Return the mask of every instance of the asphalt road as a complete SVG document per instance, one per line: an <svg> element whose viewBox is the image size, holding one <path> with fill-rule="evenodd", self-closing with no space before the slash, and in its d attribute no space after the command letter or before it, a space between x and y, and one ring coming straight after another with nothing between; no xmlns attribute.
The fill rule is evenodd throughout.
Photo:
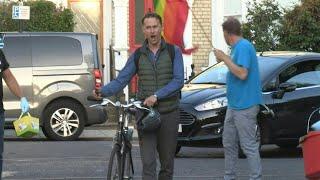
<svg viewBox="0 0 320 180"><path fill-rule="evenodd" d="M103 139L86 139L84 138L78 141L61 142L53 141L47 141L42 139L35 141L25 141L9 140L5 141L4 166L4 170L3 179L28 179L32 180L43 179L89 179L105 179L107 164L112 145L112 141L106 141ZM224 164L223 153L223 149L217 148L191 148L183 147L176 159L175 164L175 168L174 179L201 180L221 180L223 176L223 168ZM279 149L275 146L264 146L261 153L263 166L263 179L268 180L303 180L304 176L303 161L300 149L286 150ZM133 146L133 158L135 170L135 179L141 179L141 164L138 143L134 141ZM248 179L247 163L246 159L240 159L238 163L238 174L240 180Z"/></svg>

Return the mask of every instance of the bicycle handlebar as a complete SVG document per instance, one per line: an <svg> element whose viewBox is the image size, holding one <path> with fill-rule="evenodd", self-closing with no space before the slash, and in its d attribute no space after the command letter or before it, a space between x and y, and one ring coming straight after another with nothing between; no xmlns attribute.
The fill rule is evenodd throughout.
<svg viewBox="0 0 320 180"><path fill-rule="evenodd" d="M138 109L150 111L150 109L142 106L142 102L141 101L137 101L132 99L130 104L121 104L119 101L115 102L114 102L107 98L99 97L89 96L88 95L87 100L92 101L97 101L102 102L90 106L90 107L101 106L105 106L109 104L110 104L115 107L120 107L126 109L132 107L138 108Z"/></svg>

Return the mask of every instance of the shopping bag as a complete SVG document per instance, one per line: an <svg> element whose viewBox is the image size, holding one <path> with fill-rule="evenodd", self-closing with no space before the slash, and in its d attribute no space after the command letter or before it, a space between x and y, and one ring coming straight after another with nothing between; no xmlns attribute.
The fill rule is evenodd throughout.
<svg viewBox="0 0 320 180"><path fill-rule="evenodd" d="M24 113L26 114L21 113L20 118L16 120L13 122L16 134L19 137L31 137L37 135L39 132L39 119L35 117L33 117L28 113Z"/></svg>

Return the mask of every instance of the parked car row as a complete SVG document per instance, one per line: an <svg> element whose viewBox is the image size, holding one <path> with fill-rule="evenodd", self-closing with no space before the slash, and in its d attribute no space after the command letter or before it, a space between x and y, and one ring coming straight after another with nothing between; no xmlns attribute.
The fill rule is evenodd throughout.
<svg viewBox="0 0 320 180"><path fill-rule="evenodd" d="M43 132L49 139L56 140L73 140L79 137L85 127L93 124L104 123L107 119L107 115L105 109L101 107L90 108L89 106L94 103L87 100L87 96L91 95L93 90L101 85L102 82L101 65L99 61L97 49L97 36L89 33L26 33L4 33L4 53L10 65L11 70L15 76L30 104L30 112L34 117L39 117ZM20 114L20 100L11 93L4 82L4 97L5 117L6 123L11 124L13 120L17 119Z"/></svg>
<svg viewBox="0 0 320 180"><path fill-rule="evenodd" d="M258 116L258 122L260 129L260 136L262 144L275 144L283 148L294 147L298 145L300 137L306 134L308 118L313 111L320 106L320 54L316 53L286 52L263 52L258 57L264 102L266 106L261 106L261 110ZM181 146L221 146L224 119L227 105L226 92L226 74L228 70L224 63L219 63L205 70L186 83L182 91L182 96L180 108L181 116L180 124L182 130L179 134L177 152L179 152ZM320 119L320 117L314 116L311 120L310 124Z"/></svg>

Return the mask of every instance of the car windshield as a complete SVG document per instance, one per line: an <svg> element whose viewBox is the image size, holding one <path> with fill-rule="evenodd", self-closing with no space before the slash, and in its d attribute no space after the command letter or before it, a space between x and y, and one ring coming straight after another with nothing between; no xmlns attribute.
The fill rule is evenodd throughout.
<svg viewBox="0 0 320 180"><path fill-rule="evenodd" d="M227 67L223 64L225 63L219 63L207 69L190 81L189 83L194 84L218 84L225 85L226 83L226 75L228 71Z"/></svg>
<svg viewBox="0 0 320 180"><path fill-rule="evenodd" d="M214 84L225 85L226 83L226 75L228 71L228 69L224 63L219 63L205 70L195 77L189 82L187 83L194 84ZM260 57L259 55L258 59L260 72L260 77L263 82L274 70L279 68L288 58L272 57Z"/></svg>

